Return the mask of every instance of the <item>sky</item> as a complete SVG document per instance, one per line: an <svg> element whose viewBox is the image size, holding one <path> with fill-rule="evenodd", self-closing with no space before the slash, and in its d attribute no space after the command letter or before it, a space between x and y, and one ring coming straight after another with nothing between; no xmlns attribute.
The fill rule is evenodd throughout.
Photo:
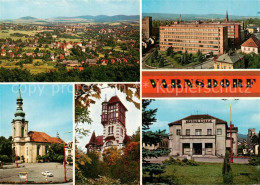
<svg viewBox="0 0 260 185"><path fill-rule="evenodd" d="M140 127L141 123L141 111L135 107L133 103L128 102L126 99L126 94L119 91L114 88L113 89L107 86L107 84L102 85L101 94L101 98L99 99L95 99L97 103L91 105L89 111L90 109L90 118L92 119L92 123L91 125L85 124L81 124L79 128L83 128L89 130L89 134L87 136L79 138L77 134L77 141L79 142L77 145L79 149L85 152L86 152L86 150L85 146L89 141L92 135L93 131L95 131L95 135L98 136L103 134L103 127L101 123L101 114L102 108L101 103L105 100L105 96L107 96L107 101L109 101L112 96L117 95L123 104L124 104L128 111L126 113L126 127L127 133L130 137L131 136L137 131L138 127ZM138 102L141 103L138 99L134 97L133 100Z"/></svg>
<svg viewBox="0 0 260 185"><path fill-rule="evenodd" d="M138 15L140 14L140 0L0 0L0 19L15 19L26 16L30 16L38 18L51 18L60 16L64 16L68 17L86 15Z"/></svg>
<svg viewBox="0 0 260 185"><path fill-rule="evenodd" d="M37 131L44 132L53 137L56 137L58 132L61 139L65 140L66 142L73 141L72 133L65 133L73 131L73 108L72 85L60 85L56 84L52 85L40 85L36 84L26 85L22 84L21 87L21 95L23 99L23 110L25 113L25 119L29 121L28 126L28 131ZM16 100L18 96L18 91L19 87L18 83L13 85L0 85L0 136L8 137L12 135L12 125L11 123L14 117L14 114L16 110Z"/></svg>
<svg viewBox="0 0 260 185"><path fill-rule="evenodd" d="M142 0L142 13L166 13L189 14L226 14L226 11L228 11L229 15L250 16L257 16L257 12L260 12L260 0Z"/></svg>
<svg viewBox="0 0 260 185"><path fill-rule="evenodd" d="M152 102L149 106L149 108L159 108L156 115L157 121L149 128L154 131L159 130L165 130L169 133L169 128L168 124L193 114L208 114L226 121L229 126L230 120L230 99L225 101L221 99L160 99ZM237 100L232 100L232 123L237 127L240 134L247 134L249 128L256 128L257 132L260 130L260 99L239 99Z"/></svg>

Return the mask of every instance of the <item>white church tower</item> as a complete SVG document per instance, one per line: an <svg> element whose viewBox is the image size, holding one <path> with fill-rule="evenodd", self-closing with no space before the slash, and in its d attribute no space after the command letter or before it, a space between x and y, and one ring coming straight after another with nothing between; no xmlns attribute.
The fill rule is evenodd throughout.
<svg viewBox="0 0 260 185"><path fill-rule="evenodd" d="M21 96L20 85L19 87L19 93L17 99L17 108L15 113L14 114L15 118L12 121L12 131L13 147L16 155L19 156L20 156L25 153L24 148L25 143L29 141L30 141L30 137L28 135L28 122L29 121L25 120L25 113L23 110L23 100Z"/></svg>

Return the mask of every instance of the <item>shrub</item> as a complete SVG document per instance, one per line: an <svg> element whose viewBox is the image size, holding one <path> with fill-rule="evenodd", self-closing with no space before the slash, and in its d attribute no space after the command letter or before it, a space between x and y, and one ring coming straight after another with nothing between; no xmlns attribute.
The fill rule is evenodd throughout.
<svg viewBox="0 0 260 185"><path fill-rule="evenodd" d="M255 157L251 157L251 159L249 159L249 164L255 166L260 165L260 157L256 156Z"/></svg>
<svg viewBox="0 0 260 185"><path fill-rule="evenodd" d="M229 151L227 151L225 156L222 170L223 182L225 184L232 184L233 182L233 175L229 159L230 153L229 155Z"/></svg>
<svg viewBox="0 0 260 185"><path fill-rule="evenodd" d="M63 155L59 155L57 158L57 162L58 162L62 163L64 160L64 156Z"/></svg>
<svg viewBox="0 0 260 185"><path fill-rule="evenodd" d="M37 161L38 159L38 162L42 160L42 156L40 155L39 154L36 158Z"/></svg>
<svg viewBox="0 0 260 185"><path fill-rule="evenodd" d="M9 157L6 155L0 155L0 161L5 162L10 162L11 161Z"/></svg>

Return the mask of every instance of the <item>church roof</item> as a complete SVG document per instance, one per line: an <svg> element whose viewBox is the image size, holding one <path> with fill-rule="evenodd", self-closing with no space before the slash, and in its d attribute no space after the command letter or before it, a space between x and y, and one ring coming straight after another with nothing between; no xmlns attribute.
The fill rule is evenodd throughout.
<svg viewBox="0 0 260 185"><path fill-rule="evenodd" d="M253 35L254 36L251 36L248 40L244 42L241 46L250 47L258 47L256 48L260 47L260 40Z"/></svg>
<svg viewBox="0 0 260 185"><path fill-rule="evenodd" d="M43 132L31 131L27 134L29 134L30 140L30 141L34 142L49 143L54 143L63 144L65 143L62 139L54 137L52 137L45 133Z"/></svg>
<svg viewBox="0 0 260 185"><path fill-rule="evenodd" d="M182 120L191 120L206 119L216 119L216 123L219 124L227 124L227 122L225 121L210 115L206 114L203 114L199 115L191 115L176 121L172 122L168 124L169 126L176 125L180 125L182 124Z"/></svg>

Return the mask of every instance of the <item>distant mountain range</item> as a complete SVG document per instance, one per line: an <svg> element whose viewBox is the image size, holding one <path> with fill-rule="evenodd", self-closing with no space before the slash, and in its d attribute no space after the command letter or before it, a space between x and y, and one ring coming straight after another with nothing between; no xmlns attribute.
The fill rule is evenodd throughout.
<svg viewBox="0 0 260 185"><path fill-rule="evenodd" d="M200 20L210 20L212 19L217 20L221 20L225 19L226 15L218 14L181 14L181 19L185 21ZM155 13L143 13L142 15L143 17L147 16L151 16L153 20L179 20L180 14L173 14ZM244 19L253 18L260 18L260 16L245 16L229 15L229 19L232 20Z"/></svg>
<svg viewBox="0 0 260 185"><path fill-rule="evenodd" d="M247 139L247 135L238 133L238 140Z"/></svg>
<svg viewBox="0 0 260 185"><path fill-rule="evenodd" d="M139 15L116 15L112 16L102 15L95 16L87 15L82 15L84 16L66 17L59 17L44 19L40 19L35 17L29 16L22 17L18 19L9 20L7 21L18 22L16 21L21 22L23 21L28 22L109 22L128 21L139 21Z"/></svg>

